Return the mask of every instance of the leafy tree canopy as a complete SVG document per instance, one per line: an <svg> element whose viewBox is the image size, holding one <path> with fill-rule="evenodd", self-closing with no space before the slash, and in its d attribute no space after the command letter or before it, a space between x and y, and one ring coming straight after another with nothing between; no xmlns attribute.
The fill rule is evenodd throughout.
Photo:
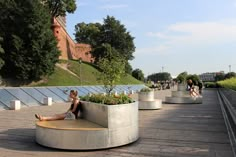
<svg viewBox="0 0 236 157"><path fill-rule="evenodd" d="M236 77L236 73L234 72L230 72L226 74L224 78L227 79L234 77Z"/></svg>
<svg viewBox="0 0 236 157"><path fill-rule="evenodd" d="M198 85L199 82L201 82L199 76L195 74L191 75L193 74L189 74L188 76L187 74L186 80L191 79L193 81L194 85Z"/></svg>
<svg viewBox="0 0 236 157"><path fill-rule="evenodd" d="M225 74L223 73L218 73L215 77L215 81L220 81L225 79Z"/></svg>
<svg viewBox="0 0 236 157"><path fill-rule="evenodd" d="M132 75L132 71L133 71L132 67L128 61L126 61L125 66L125 73L128 74Z"/></svg>
<svg viewBox="0 0 236 157"><path fill-rule="evenodd" d="M167 81L171 80L171 76L170 73L166 72L160 72L162 73L157 73L149 75L147 78L147 79L155 82L160 81Z"/></svg>
<svg viewBox="0 0 236 157"><path fill-rule="evenodd" d="M133 70L132 74L133 78L134 76L137 80L144 81L144 75L142 71L143 70L138 69L134 69L136 70Z"/></svg>
<svg viewBox="0 0 236 157"><path fill-rule="evenodd" d="M38 1L26 0L22 1L16 0L8 0L4 1L0 1L0 7L1 5L0 14L0 31L1 29L0 36L4 39L2 43L2 47L5 52L2 58L5 62L5 63L1 70L1 74L3 74L3 76L16 78L24 80L34 79L38 79L42 76L50 74L54 71L54 67L58 59L60 53L57 48L57 43L53 34L50 28L50 17L48 14L48 10L46 10L42 3Z"/></svg>
<svg viewBox="0 0 236 157"><path fill-rule="evenodd" d="M109 44L112 48L116 50L116 54L123 57L126 61L131 60L135 57L133 57L133 52L135 51L135 47L133 41L134 39L126 29L124 25L120 23L120 21L111 16L107 16L104 20L103 24L95 23L84 24L86 23L80 23L75 26L75 28L76 34L75 32L76 41L78 42L90 44L93 47L92 54L95 58L95 63L97 63L99 59L106 56L106 53L105 53L102 45L107 44Z"/></svg>
<svg viewBox="0 0 236 157"><path fill-rule="evenodd" d="M183 72L181 73L176 77L178 78L176 78L179 83L186 83L188 73L187 72Z"/></svg>
<svg viewBox="0 0 236 157"><path fill-rule="evenodd" d="M72 13L76 10L77 6L76 5L76 1L74 0L42 0L43 3L47 5L50 11L50 13L52 17L65 16L66 14L66 12L71 13Z"/></svg>
<svg viewBox="0 0 236 157"><path fill-rule="evenodd" d="M4 39L0 37L0 71L1 69L4 64L4 62L2 58L3 58L4 51L1 45L1 44L3 40Z"/></svg>

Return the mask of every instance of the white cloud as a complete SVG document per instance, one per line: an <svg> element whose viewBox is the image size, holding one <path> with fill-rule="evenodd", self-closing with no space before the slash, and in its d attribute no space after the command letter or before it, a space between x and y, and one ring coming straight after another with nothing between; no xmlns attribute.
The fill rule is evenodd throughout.
<svg viewBox="0 0 236 157"><path fill-rule="evenodd" d="M158 39L157 44L159 46L150 47L145 49L151 50L154 52L162 52L160 51L167 53L169 52L174 53L176 49L176 47L181 48L181 47L185 49L188 47L192 49L200 47L208 47L214 45L224 44L231 43L235 43L236 41L236 22L233 20L224 20L226 21L214 22L193 22L195 23L188 22L178 23L170 25L162 32L148 32L147 31L146 36L153 37ZM168 49L167 50L166 45L168 45Z"/></svg>
<svg viewBox="0 0 236 157"><path fill-rule="evenodd" d="M165 38L169 38L169 36L168 36L164 33L160 32L154 33L156 32L148 32L147 31L146 36L153 37L163 38L161 39Z"/></svg>
<svg viewBox="0 0 236 157"><path fill-rule="evenodd" d="M134 52L137 54L153 55L166 55L170 47L166 45L161 45L159 46L152 47L142 48L136 48L138 49Z"/></svg>
<svg viewBox="0 0 236 157"><path fill-rule="evenodd" d="M109 10L113 9L117 9L126 8L129 6L125 4L124 4L110 5L112 4L109 5L105 5L99 8Z"/></svg>

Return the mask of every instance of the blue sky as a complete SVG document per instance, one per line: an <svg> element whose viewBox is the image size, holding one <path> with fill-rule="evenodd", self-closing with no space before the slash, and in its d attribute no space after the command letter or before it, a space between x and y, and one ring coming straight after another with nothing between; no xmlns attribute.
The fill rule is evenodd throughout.
<svg viewBox="0 0 236 157"><path fill-rule="evenodd" d="M87 23L100 22L108 15L113 16L123 24L135 39L134 42L137 50L133 53L135 58L130 62L134 70L138 68L142 70L146 76L153 73L163 72L169 72L173 77L186 70L190 74L200 74L206 72L213 72L222 71L229 72L229 65L231 65L231 71L236 71L236 0L144 0L77 0L77 9L74 14L67 14L67 31L74 39L74 26L78 23L83 22Z"/></svg>

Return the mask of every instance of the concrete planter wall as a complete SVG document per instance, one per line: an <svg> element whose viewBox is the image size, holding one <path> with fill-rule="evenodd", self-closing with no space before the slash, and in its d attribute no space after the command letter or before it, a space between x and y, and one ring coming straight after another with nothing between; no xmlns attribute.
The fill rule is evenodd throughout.
<svg viewBox="0 0 236 157"><path fill-rule="evenodd" d="M138 106L137 102L128 104L114 105L108 105L98 104L90 102L83 102L83 119L89 122L99 125L101 127L94 129L62 129L46 128L36 124L36 140L39 144L50 147L64 149L88 150L95 149L100 149L114 147L124 145L131 143L135 141L139 138L138 123Z"/></svg>
<svg viewBox="0 0 236 157"><path fill-rule="evenodd" d="M162 100L158 99L154 99L154 91L150 91L152 92L139 92L138 95L139 99L138 97L139 103L139 109L161 109L162 107Z"/></svg>
<svg viewBox="0 0 236 157"><path fill-rule="evenodd" d="M151 92L139 92L138 94L139 98L139 102L140 100L143 101L153 101L154 99L154 91L149 91Z"/></svg>
<svg viewBox="0 0 236 157"><path fill-rule="evenodd" d="M186 91L187 85L185 84L178 84L177 89L179 91Z"/></svg>

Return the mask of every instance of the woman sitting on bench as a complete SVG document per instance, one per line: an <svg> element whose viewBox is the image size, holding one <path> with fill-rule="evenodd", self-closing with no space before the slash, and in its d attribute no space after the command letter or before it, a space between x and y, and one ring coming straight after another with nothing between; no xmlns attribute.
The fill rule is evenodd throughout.
<svg viewBox="0 0 236 157"><path fill-rule="evenodd" d="M82 111L81 104L81 103L78 97L78 92L74 90L71 90L70 93L70 98L72 98L72 103L70 107L67 111L67 112L60 114L56 114L52 116L48 117L39 115L40 114L35 114L35 117L41 121L46 121L57 120L72 119L76 119L78 118L78 114L79 110L80 112Z"/></svg>
<svg viewBox="0 0 236 157"><path fill-rule="evenodd" d="M187 82L187 90L189 90L190 94L190 96L194 97L198 97L199 95L195 90L194 84L192 80L190 78Z"/></svg>

